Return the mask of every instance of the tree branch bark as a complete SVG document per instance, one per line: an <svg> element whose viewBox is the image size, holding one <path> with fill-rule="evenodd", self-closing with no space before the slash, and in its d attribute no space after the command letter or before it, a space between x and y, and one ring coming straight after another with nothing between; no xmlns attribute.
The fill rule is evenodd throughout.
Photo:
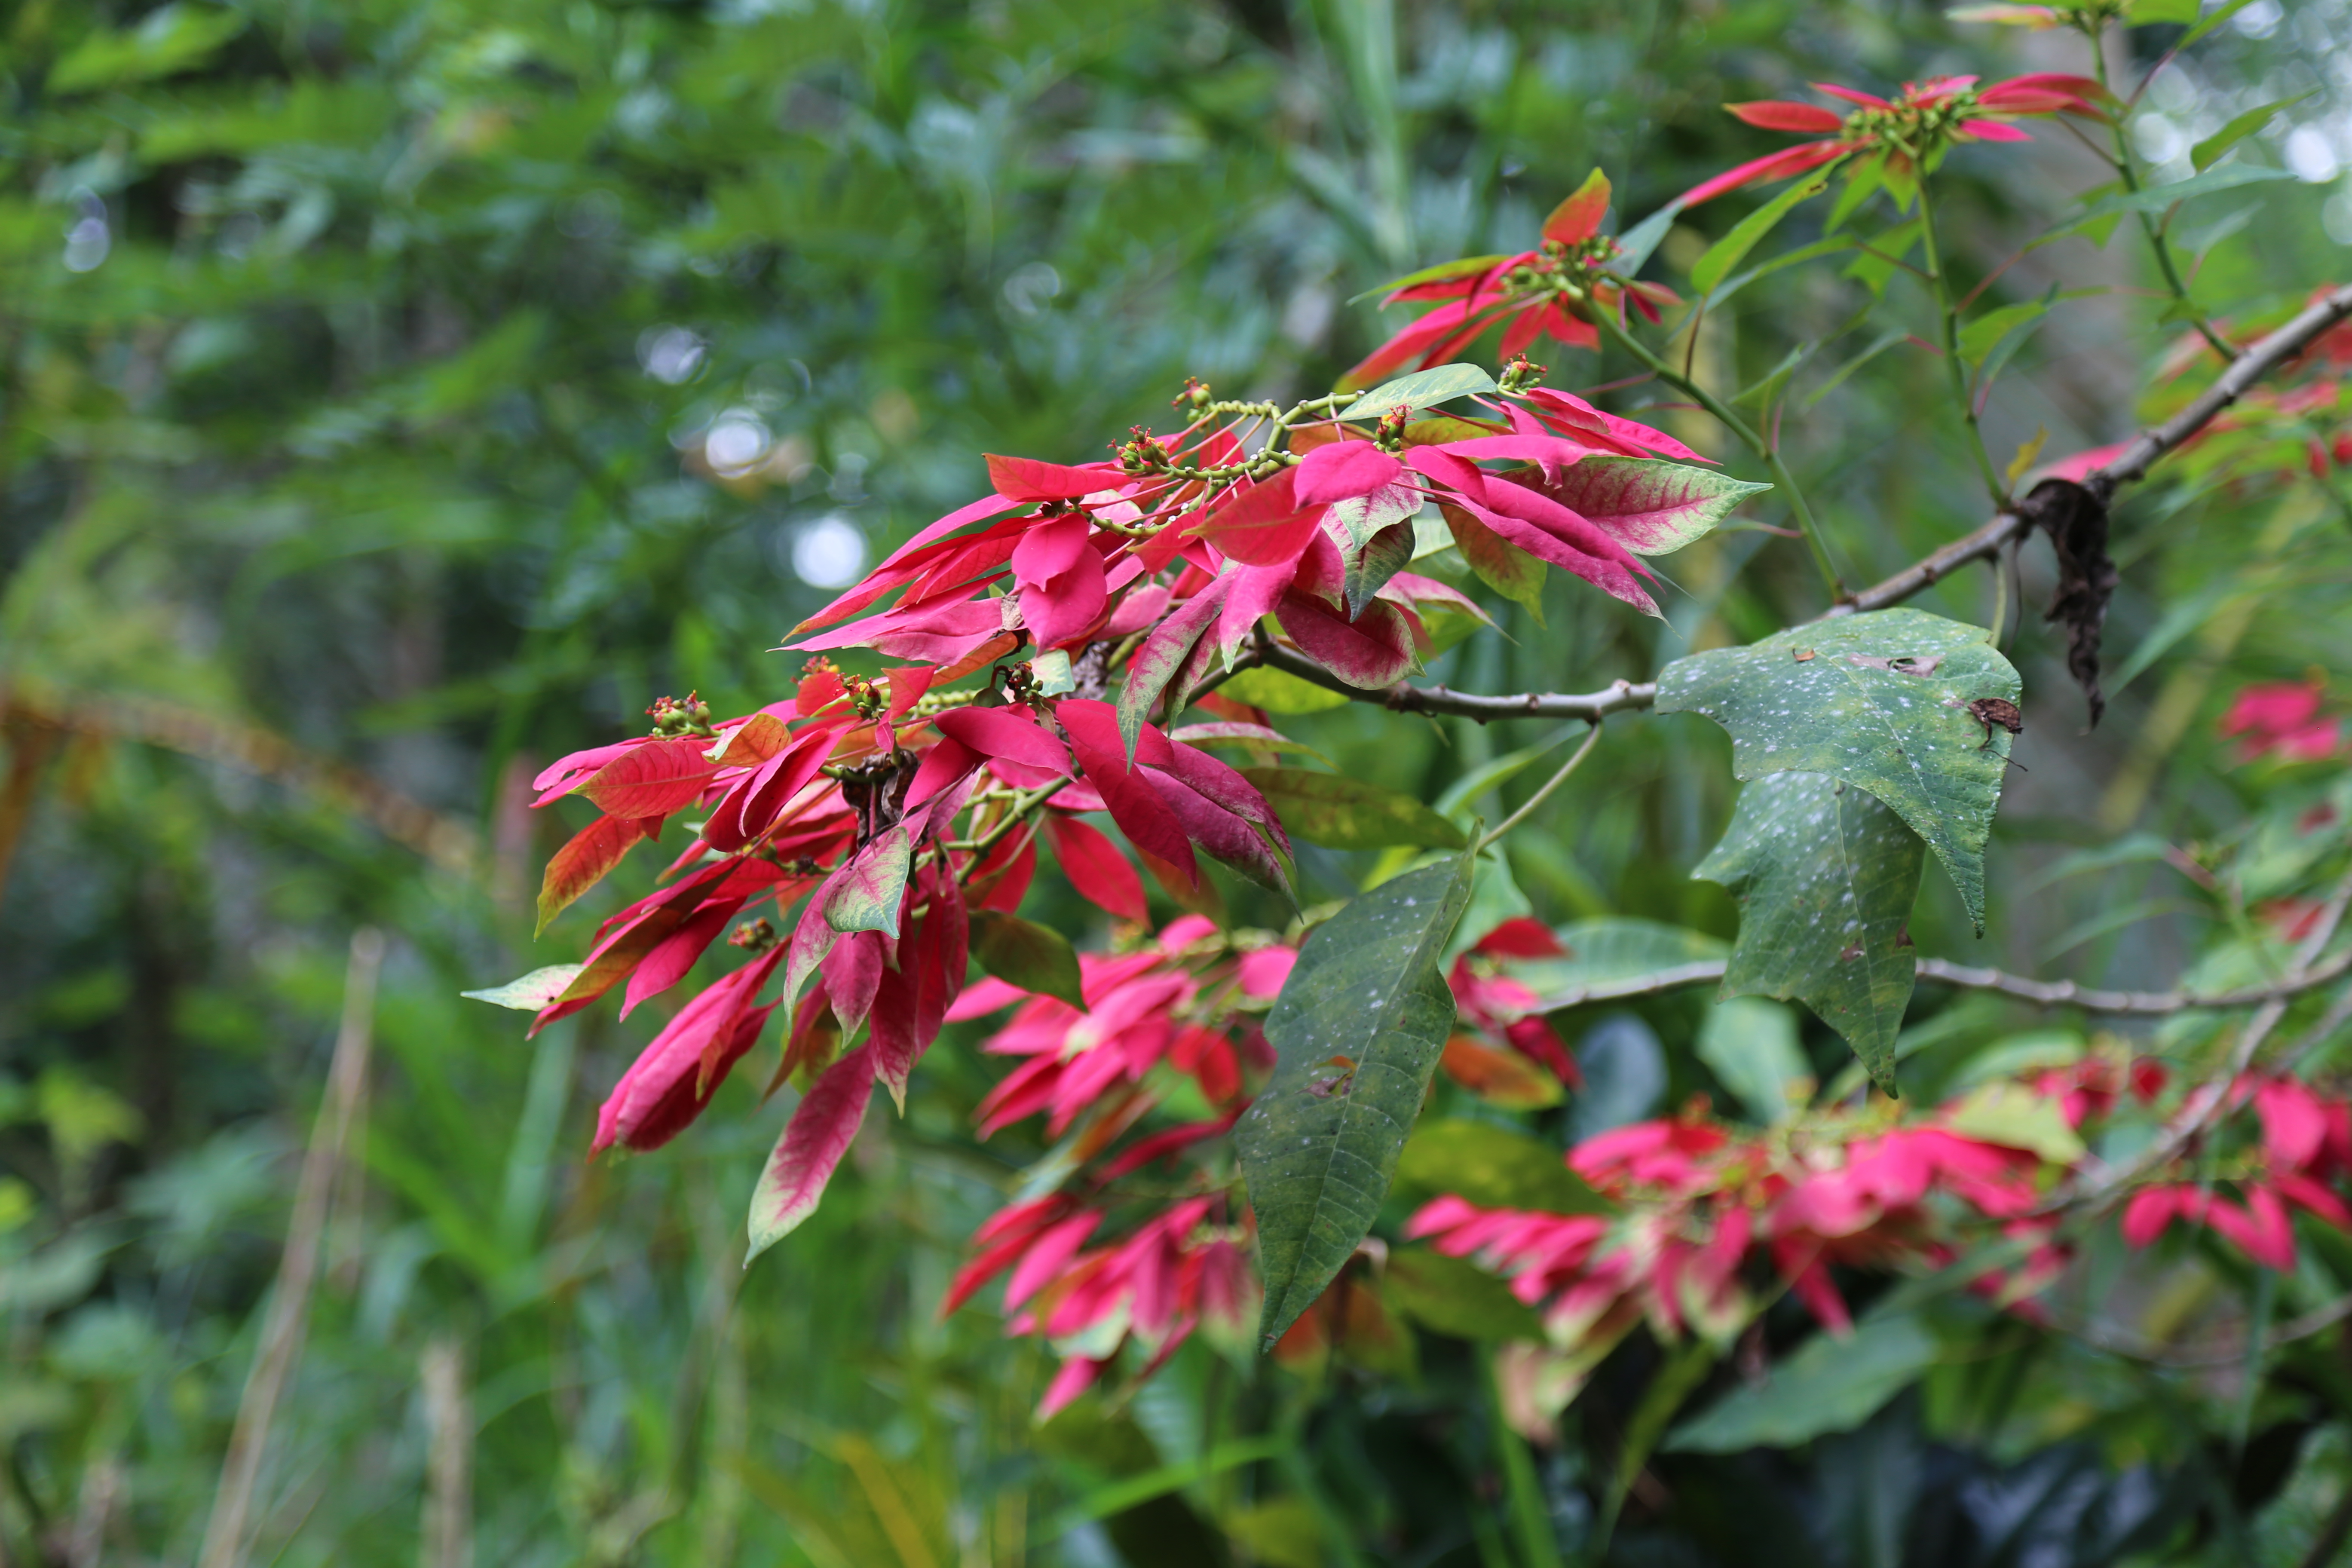
<svg viewBox="0 0 2352 1568"><path fill-rule="evenodd" d="M2143 432L2114 460L2087 476L2084 484L2105 505L2121 485L2141 479L2158 458L2183 444L2266 376L2295 358L2325 331L2352 316L2352 283L2331 290L2277 330L2248 348L2207 391L2169 419ZM1613 712L1649 708L1655 700L1655 683L1620 680L1601 692L1576 694L1533 692L1489 696L1402 682L1371 691L1346 685L1307 658L1261 636L1258 661L1360 701L1380 703L1396 711L1468 717L1481 722L1511 719L1582 719L1592 722ZM2031 531L2031 521L2013 511L2002 511L1984 524L1828 611L1829 617L1876 610L1900 604L1961 567L1990 557Z"/></svg>
<svg viewBox="0 0 2352 1568"><path fill-rule="evenodd" d="M1917 979L1963 989L1992 992L2046 1007L2066 1006L2095 1013L2160 1017L2189 1011L2278 1005L2352 972L2352 946L2328 959L2273 985L2210 993L2181 990L2156 993L2111 991L2082 986L2072 981L2042 982L1987 968L1965 966L1931 957L1917 961ZM1726 971L1726 960L1706 960L1616 980L1593 983L1539 998L1545 1011L1553 1011L1591 1003L1640 997L1719 981Z"/></svg>

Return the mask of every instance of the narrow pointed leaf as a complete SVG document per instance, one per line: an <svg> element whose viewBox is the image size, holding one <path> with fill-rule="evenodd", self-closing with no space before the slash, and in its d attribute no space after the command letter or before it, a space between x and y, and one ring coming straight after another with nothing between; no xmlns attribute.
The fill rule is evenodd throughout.
<svg viewBox="0 0 2352 1568"><path fill-rule="evenodd" d="M1259 1329L1262 1347L1270 1346L1333 1279L1370 1230L1453 1024L1454 1003L1438 967L1444 949L1468 900L1473 863L1466 855L1393 879L1351 902L1310 935L1265 1026L1279 1057L1274 1076L1237 1127L1237 1142L1257 1226L1265 1300Z"/></svg>
<svg viewBox="0 0 2352 1568"><path fill-rule="evenodd" d="M1916 950L1908 943L1908 920L1918 891L1924 859L1920 839L1872 795L1818 773L1782 773L1759 779L1744 788L1726 837L1692 874L1733 890L1740 903L1740 927L1719 994L1801 1000L1845 1039L1876 1084L1895 1094L1895 1046L1916 979Z"/></svg>
<svg viewBox="0 0 2352 1568"><path fill-rule="evenodd" d="M1837 163L1832 163L1809 177L1792 184L1765 205L1748 216L1706 250L1693 267L1691 277L1694 287L1703 294L1711 293L1795 206L1824 191Z"/></svg>
<svg viewBox="0 0 2352 1568"><path fill-rule="evenodd" d="M2304 92L2263 105L2234 117L2212 135L2198 142L2191 148L2191 166L2195 174L2203 174L2231 148L2264 127L2276 114L2321 90L2315 88Z"/></svg>
<svg viewBox="0 0 2352 1568"><path fill-rule="evenodd" d="M871 1097L874 1077L872 1046L859 1047L828 1067L797 1105L756 1186L750 1212L746 1266L814 1213L833 1173L861 1125Z"/></svg>
<svg viewBox="0 0 2352 1568"><path fill-rule="evenodd" d="M1431 266L1393 279L1352 298L1349 303L1422 284L1473 276L1486 271L1507 258L1497 254L1461 258Z"/></svg>
<svg viewBox="0 0 2352 1568"><path fill-rule="evenodd" d="M1979 931L1983 930L1983 853L2004 780L2011 736L1997 728L1986 745L1986 730L1967 707L1983 698L2015 702L2021 689L2017 672L1990 643L1986 631L1913 609L1896 608L1798 626L1744 647L1712 650L1675 661L1659 674L1657 712L1698 711L1724 727L1734 739L1734 773L1746 781L1785 771L1825 773L1866 790L1896 813L1933 849L1960 892Z"/></svg>
<svg viewBox="0 0 2352 1568"><path fill-rule="evenodd" d="M559 998L582 972L583 964L571 963L542 967L499 986L459 993L461 996L519 1011L540 1012Z"/></svg>
<svg viewBox="0 0 2352 1568"><path fill-rule="evenodd" d="M1118 721L1128 760L1133 763L1140 732L1151 709L1181 670L1201 637L1215 624L1226 598L1226 584L1223 580L1197 595L1154 628L1130 659L1118 705Z"/></svg>

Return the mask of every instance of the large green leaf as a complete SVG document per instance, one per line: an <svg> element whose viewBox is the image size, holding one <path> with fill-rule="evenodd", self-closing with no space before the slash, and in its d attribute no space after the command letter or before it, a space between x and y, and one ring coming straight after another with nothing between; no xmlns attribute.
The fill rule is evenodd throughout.
<svg viewBox="0 0 2352 1568"><path fill-rule="evenodd" d="M1454 1018L1454 1005L1438 962L1469 898L1473 858L1467 852L1453 860L1399 876L1353 900L1311 934L1268 1016L1265 1032L1279 1055L1274 1075L1237 1127L1237 1144L1256 1221L1265 1297L1259 1336L1268 1348L1339 1273L1376 1218Z"/></svg>
<svg viewBox="0 0 2352 1568"><path fill-rule="evenodd" d="M1979 933L1983 929L1983 852L2005 774L2011 736L1998 728L1986 746L1986 728L1968 710L1980 699L2018 700L2020 678L1982 630L1914 609L1897 608L1798 626L1744 647L1712 650L1675 661L1659 674L1657 711L1703 713L1733 737L1735 773L1744 781L1787 771L1830 774L1877 795L1933 848L1958 887Z"/></svg>
<svg viewBox="0 0 2352 1568"><path fill-rule="evenodd" d="M1790 1007L1752 994L1724 997L1711 1009L1701 1028L1696 1054L1757 1122L1772 1126L1790 1119L1797 1103L1810 1091L1813 1075L1800 1045L1797 1014Z"/></svg>
<svg viewBox="0 0 2352 1568"><path fill-rule="evenodd" d="M1286 830L1297 837L1328 847L1354 849L1402 847L1457 849L1466 842L1462 829L1415 798L1347 776L1297 768L1256 767L1240 770L1273 806Z"/></svg>
<svg viewBox="0 0 2352 1568"><path fill-rule="evenodd" d="M1850 1338L1819 1334L1772 1372L1763 1384L1738 1388L1673 1433L1664 1446L1666 1452L1731 1453L1759 1447L1784 1448L1816 1436L1855 1428L1941 1358L1942 1347L1915 1314L1896 1313L1864 1321Z"/></svg>
<svg viewBox="0 0 2352 1568"><path fill-rule="evenodd" d="M1429 1195L1449 1192L1482 1207L1535 1210L1564 1214L1606 1214L1614 1206L1565 1165L1561 1151L1507 1127L1459 1118L1439 1118L1421 1124L1404 1146L1394 1178L1401 1189Z"/></svg>
<svg viewBox="0 0 2352 1568"><path fill-rule="evenodd" d="M1081 988L1081 969L1074 949L1066 938L1051 929L1000 910L980 909L970 914L970 943L971 955L987 973L1032 993L1058 998L1083 1011L1087 1007Z"/></svg>
<svg viewBox="0 0 2352 1568"><path fill-rule="evenodd" d="M1389 1296L1410 1317L1440 1333L1472 1341L1538 1340L1542 1331L1535 1311L1517 1298L1505 1281L1465 1260L1419 1247L1397 1250L1390 1256L1383 1281Z"/></svg>
<svg viewBox="0 0 2352 1568"><path fill-rule="evenodd" d="M1389 382L1357 397L1338 416L1347 419L1375 419L1399 408L1416 411L1469 395L1493 392L1496 387L1490 374L1478 365L1465 363L1454 363L1428 368Z"/></svg>
<svg viewBox="0 0 2352 1568"><path fill-rule="evenodd" d="M1740 930L1720 989L1724 997L1749 994L1801 999L1844 1038L1881 1089L1895 1093L1895 1042L1916 981L1916 955L1906 929L1919 887L1923 860L1919 839L1877 799L1859 788L1815 773L1776 773L1746 787L1724 838L1692 874L1735 891L1741 907Z"/></svg>

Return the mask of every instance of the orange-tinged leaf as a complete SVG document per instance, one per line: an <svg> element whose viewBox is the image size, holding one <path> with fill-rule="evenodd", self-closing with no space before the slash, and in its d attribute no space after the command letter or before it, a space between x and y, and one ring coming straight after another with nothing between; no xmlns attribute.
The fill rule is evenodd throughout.
<svg viewBox="0 0 2352 1568"><path fill-rule="evenodd" d="M1562 201L1547 218L1541 230L1544 239L1573 245L1596 236L1612 201L1612 185L1603 173L1596 167L1579 189Z"/></svg>
<svg viewBox="0 0 2352 1568"><path fill-rule="evenodd" d="M646 821L604 816L591 823L557 852L547 866L538 900L534 937L563 909L588 891L623 859L630 847L645 835Z"/></svg>
<svg viewBox="0 0 2352 1568"><path fill-rule="evenodd" d="M633 818L662 816L695 802L718 769L704 753L709 742L697 736L653 740L619 756L583 784L579 792L610 816Z"/></svg>
<svg viewBox="0 0 2352 1568"><path fill-rule="evenodd" d="M1454 1080L1491 1103L1510 1110L1541 1109L1559 1103L1564 1095L1559 1081L1516 1051L1499 1050L1462 1034L1449 1039L1440 1062L1443 1068Z"/></svg>
<svg viewBox="0 0 2352 1568"><path fill-rule="evenodd" d="M791 733L787 724L765 710L754 714L747 722L730 731L715 748L709 759L719 767L749 766L770 760L790 742Z"/></svg>

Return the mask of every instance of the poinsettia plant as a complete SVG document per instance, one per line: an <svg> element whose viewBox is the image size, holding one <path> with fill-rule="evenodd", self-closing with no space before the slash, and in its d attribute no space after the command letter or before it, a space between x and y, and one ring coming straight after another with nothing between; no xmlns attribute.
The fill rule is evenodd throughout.
<svg viewBox="0 0 2352 1568"><path fill-rule="evenodd" d="M884 1091L895 1106L951 1024L995 1019L975 1048L1001 1075L977 1109L978 1136L1031 1124L1052 1150L975 1235L942 1312L1001 1286L1011 1331L1045 1340L1060 1361L1045 1415L1107 1379L1147 1379L1191 1336L1296 1356L1359 1338L1391 1265L1422 1294L1477 1289L1425 1259L1466 1260L1507 1281L1514 1408L1559 1412L1600 1360L1636 1330L1706 1358L1660 1378L1673 1404L1786 1292L1834 1337L1859 1331L1842 1280L1907 1275L1914 1289L1974 1291L2026 1321L2049 1321L2049 1287L2100 1226L2139 1247L2207 1232L2254 1269L2292 1269L2297 1224L2345 1230L2352 1129L2342 1095L2298 1076L2317 1036L2282 1027L2351 967L2341 807L2298 805L2307 849L2247 920L2275 920L2263 970L2202 969L2166 993L2108 993L1923 955L1909 926L1932 858L1980 933L2000 913L1984 856L2021 733L2062 710L2006 658L2006 557L2047 535L2066 663L2098 721L2111 501L2168 458L2205 483L2259 486L2327 476L2347 458L2338 384L2352 287L2250 323L2209 320L2189 304L2162 222L2147 232L2188 329L2135 439L2037 467L2038 447L1997 466L1978 420L2016 338L2053 300L1979 310L1954 294L1933 219L1939 164L1957 144L2018 142L2058 117L2113 133L2117 182L2080 219L2165 214L2193 193L2146 186L2101 73L1940 78L1882 94L1826 85L1843 109L1777 100L1728 105L1749 126L1812 137L1706 179L1645 222L1612 226L1613 186L1600 170L1559 204L1530 250L1445 262L1394 281L1384 301L1416 312L1328 394L1290 402L1230 398L1196 381L1093 462L988 454L988 490L924 527L787 637L798 679L758 711L718 715L692 697L656 705L651 731L562 759L536 779L541 806L579 796L600 813L547 867L542 927L646 844L668 856L650 891L604 919L583 957L484 994L551 1023L617 993L668 1016L601 1109L593 1150L651 1151L685 1131L746 1058L793 1106L751 1203L753 1256L808 1217ZM1749 255L1842 174L1822 239L1762 268L1841 254L1920 277L1929 316L1901 324L1985 480L1991 521L1873 587L1849 580L1784 458L1787 369L1733 402L1680 364L1667 342L1741 284ZM1604 724L1696 713L1727 731L1742 795L1722 840L1692 870L1738 899L1737 941L1610 970L1591 960L1599 931L1544 927L1492 897L1507 837L1576 769L1608 766ZM1415 678L1559 572L1580 584L1586 616L1661 616L1677 591L1657 562L1734 525L1799 537L1821 576L1814 616L1591 693L1462 691ZM1738 1106L1700 1104L1548 1149L1501 1124L1513 1113L1577 1101L1582 1072L1553 1020L1576 1006L1695 986L1801 1004L1853 1050L1851 1074L1780 1073ZM1493 825L1329 769L1281 720L1305 696L1422 716L1581 721L1589 731L1531 799ZM1907 1092L1904 1023L1919 981L2100 1016L2168 1019L2163 1063L2116 1041L1925 1098ZM2345 735L2316 685L2249 689L2224 722L2249 767L2342 761ZM1691 261L1684 289L1643 277L1677 214L1754 184L1793 180ZM1614 411L1588 356L1629 357L1645 397L1708 417L1741 457L1717 462L1662 426L1685 412ZM1107 917L1110 945L1089 952L1021 910L1046 868ZM1905 603L1977 560L2003 585L1989 627ZM1347 901L1304 905L1301 849L1383 852ZM1255 931L1198 913L1219 876L1263 889L1288 923ZM1438 1087L1496 1120L1415 1126Z"/></svg>

